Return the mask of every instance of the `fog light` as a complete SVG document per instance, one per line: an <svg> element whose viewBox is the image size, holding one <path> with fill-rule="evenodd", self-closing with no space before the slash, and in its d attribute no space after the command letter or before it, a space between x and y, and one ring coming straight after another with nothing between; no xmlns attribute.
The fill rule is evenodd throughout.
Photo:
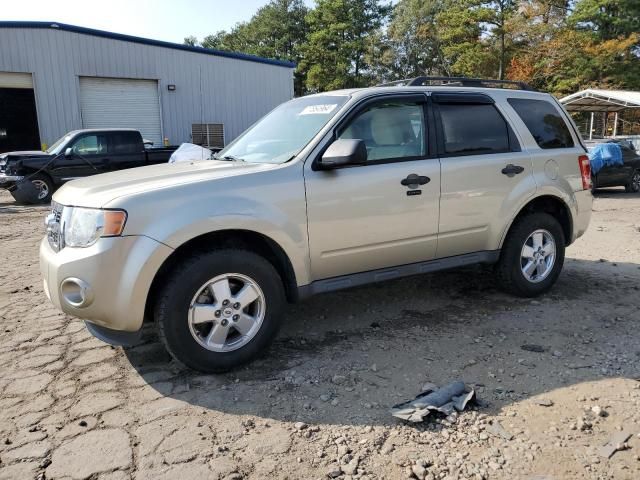
<svg viewBox="0 0 640 480"><path fill-rule="evenodd" d="M92 288L84 281L77 278L68 278L62 281L60 288L62 296L65 302L71 306L77 308L83 308L88 306L92 303L94 298Z"/></svg>

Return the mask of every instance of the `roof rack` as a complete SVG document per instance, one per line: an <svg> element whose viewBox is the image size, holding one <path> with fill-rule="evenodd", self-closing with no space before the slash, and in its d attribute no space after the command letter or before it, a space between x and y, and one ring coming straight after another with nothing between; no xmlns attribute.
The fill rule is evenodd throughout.
<svg viewBox="0 0 640 480"><path fill-rule="evenodd" d="M514 87L523 90L534 91L536 90L525 82L517 81L490 79L471 78L463 77L442 77L421 76L413 78L398 80L377 85L378 86L416 86L439 85L444 85L448 86L453 85L465 87L503 88L507 88Z"/></svg>

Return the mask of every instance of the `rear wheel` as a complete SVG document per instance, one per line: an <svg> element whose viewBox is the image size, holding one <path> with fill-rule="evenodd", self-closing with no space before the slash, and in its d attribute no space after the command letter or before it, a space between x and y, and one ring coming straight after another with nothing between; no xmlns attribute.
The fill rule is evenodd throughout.
<svg viewBox="0 0 640 480"><path fill-rule="evenodd" d="M558 221L551 215L544 213L533 213L520 218L512 227L505 241L496 270L498 279L502 287L511 293L525 297L531 297L539 295L549 290L557 279L563 266L565 249L565 240L562 228Z"/></svg>
<svg viewBox="0 0 640 480"><path fill-rule="evenodd" d="M635 193L640 192L640 171L637 171L633 172L629 180L629 181L625 187L625 190L630 193Z"/></svg>
<svg viewBox="0 0 640 480"><path fill-rule="evenodd" d="M206 372L223 372L234 368L252 360L265 350L277 333L285 300L283 285L278 273L270 262L253 252L238 250L220 250L191 256L172 272L157 301L155 314L160 336L167 349L177 360L194 369Z"/></svg>

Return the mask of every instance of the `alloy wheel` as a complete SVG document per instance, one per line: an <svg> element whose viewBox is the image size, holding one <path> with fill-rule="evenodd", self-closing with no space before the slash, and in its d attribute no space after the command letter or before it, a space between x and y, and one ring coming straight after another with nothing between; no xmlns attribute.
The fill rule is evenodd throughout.
<svg viewBox="0 0 640 480"><path fill-rule="evenodd" d="M213 278L200 287L191 302L188 314L189 329L194 339L205 349L215 352L227 352L239 349L251 341L260 329L265 316L266 303L264 295L257 282L245 275L236 273L228 273Z"/></svg>
<svg viewBox="0 0 640 480"><path fill-rule="evenodd" d="M549 231L543 229L539 229L530 234L525 242L521 251L521 269L522 273L527 280L532 283L537 283L543 281L551 272L555 263L556 253L556 246L554 238Z"/></svg>
<svg viewBox="0 0 640 480"><path fill-rule="evenodd" d="M36 180L32 180L32 183L38 191L38 200L42 200L46 198L49 194L49 188L46 182L42 181L44 180L34 179Z"/></svg>

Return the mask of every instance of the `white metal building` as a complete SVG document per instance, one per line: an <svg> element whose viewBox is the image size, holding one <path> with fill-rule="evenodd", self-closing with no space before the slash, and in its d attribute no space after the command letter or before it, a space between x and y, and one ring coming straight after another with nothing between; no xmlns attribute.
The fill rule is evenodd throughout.
<svg viewBox="0 0 640 480"><path fill-rule="evenodd" d="M187 142L216 146L229 142L260 117L279 104L293 97L293 63L241 54L211 50L50 22L0 22L0 152L18 149L32 149L51 144L66 132L81 128L127 127L139 129L145 138L159 145L166 139L172 144Z"/></svg>

